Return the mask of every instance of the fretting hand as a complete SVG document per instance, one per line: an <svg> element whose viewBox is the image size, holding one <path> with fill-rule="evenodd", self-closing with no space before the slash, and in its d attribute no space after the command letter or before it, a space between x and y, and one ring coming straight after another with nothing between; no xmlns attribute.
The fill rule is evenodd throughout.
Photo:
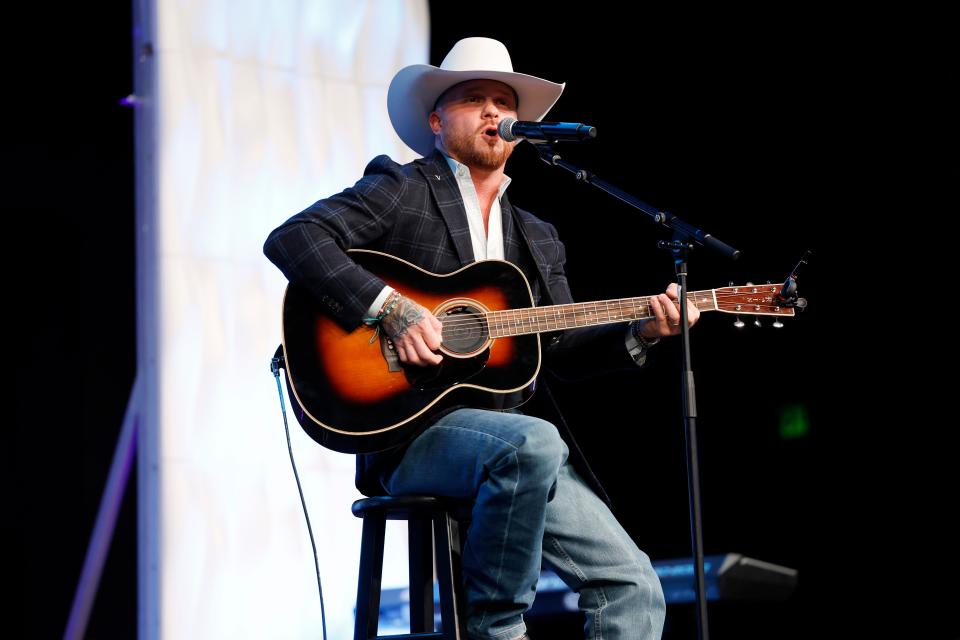
<svg viewBox="0 0 960 640"><path fill-rule="evenodd" d="M665 293L655 296L651 296L649 304L653 317L639 321L640 326L639 333L645 337L652 339L680 334L680 314L676 283L671 283ZM687 303L688 319L689 326L691 327L699 320L700 312L696 305L688 299Z"/></svg>

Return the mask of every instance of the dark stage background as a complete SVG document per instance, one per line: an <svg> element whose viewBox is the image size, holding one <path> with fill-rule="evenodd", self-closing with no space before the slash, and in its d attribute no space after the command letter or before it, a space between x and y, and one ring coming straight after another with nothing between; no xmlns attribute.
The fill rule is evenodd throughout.
<svg viewBox="0 0 960 640"><path fill-rule="evenodd" d="M495 10L433 2L431 63L436 65L459 37L484 34L506 42L518 71L569 83L549 119L596 125L597 141L560 148L562 155L656 206L669 210L742 250L744 258L733 264L698 250L691 261L692 289L783 279L807 248L816 252L799 281L810 308L778 331L769 325L735 330L730 316L707 313L692 333L698 397L706 553L738 552L800 570L800 588L786 603L711 604L711 628L715 638L843 637L906 625L911 637L960 637L950 604L956 601L955 512L954 431L946 384L928 384L915 354L951 355L948 339L936 337L951 317L925 282L936 269L905 273L951 245L938 224L956 214L956 116L943 97L956 72L934 17L875 22L876 16L764 15L660 16L637 10L581 8L567 17L553 12L540 29L496 27ZM8 281L15 286L16 426L5 429L3 450L9 497L3 526L14 567L10 618L26 637L53 637L62 633L135 370L134 238L132 114L117 102L133 90L130 7L122 4L35 10L8 23L4 58L16 86L3 153ZM559 386L563 406L626 528L654 559L690 554L683 436L680 418L678 347L674 339L655 348L645 369L628 375ZM661 291L672 278L672 262L653 247L665 234L639 213L545 165L522 144L509 164L511 201L556 224L567 246L570 286L580 301ZM136 628L136 487L130 487L90 627L90 637L133 637ZM693 608L679 605L669 610L666 638L694 638ZM579 638L579 620L531 628L535 638ZM796 415L805 416L806 429L785 429ZM894 225L902 213L917 222L905 228ZM899 38L908 31L916 47Z"/></svg>

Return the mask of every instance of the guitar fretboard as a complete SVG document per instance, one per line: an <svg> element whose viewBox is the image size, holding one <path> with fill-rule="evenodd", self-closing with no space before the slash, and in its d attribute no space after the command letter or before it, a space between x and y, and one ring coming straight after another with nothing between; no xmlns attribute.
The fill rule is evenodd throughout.
<svg viewBox="0 0 960 640"><path fill-rule="evenodd" d="M495 338L545 332L580 327L625 322L653 317L650 307L651 296L640 297L507 310L486 313L490 336ZM718 310L715 290L694 291L687 294L688 304L694 304L701 311Z"/></svg>

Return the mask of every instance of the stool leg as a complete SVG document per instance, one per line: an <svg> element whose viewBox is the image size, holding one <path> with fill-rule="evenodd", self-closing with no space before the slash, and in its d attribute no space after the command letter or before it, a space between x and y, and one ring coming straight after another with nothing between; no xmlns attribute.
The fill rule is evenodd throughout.
<svg viewBox="0 0 960 640"><path fill-rule="evenodd" d="M408 522L409 560L410 633L434 632L433 567L432 532L430 519L411 517Z"/></svg>
<svg viewBox="0 0 960 640"><path fill-rule="evenodd" d="M445 640L457 640L466 639L465 622L462 618L462 598L461 553L458 522L447 512L439 512L434 517L434 530L437 576L439 588L441 612L442 636Z"/></svg>
<svg viewBox="0 0 960 640"><path fill-rule="evenodd" d="M385 536L385 520L384 516L366 515L363 520L361 549L354 636L354 640L369 640L377 637L379 612Z"/></svg>

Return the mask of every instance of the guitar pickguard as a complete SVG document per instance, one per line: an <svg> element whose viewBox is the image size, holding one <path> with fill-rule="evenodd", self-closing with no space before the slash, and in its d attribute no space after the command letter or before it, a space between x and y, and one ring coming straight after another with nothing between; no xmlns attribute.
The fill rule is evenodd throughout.
<svg viewBox="0 0 960 640"><path fill-rule="evenodd" d="M445 356L439 365L429 367L409 366L403 366L410 385L414 388L423 391L428 391L448 388L454 385L466 382L483 370L489 357L490 350L486 350L471 358L456 358Z"/></svg>

